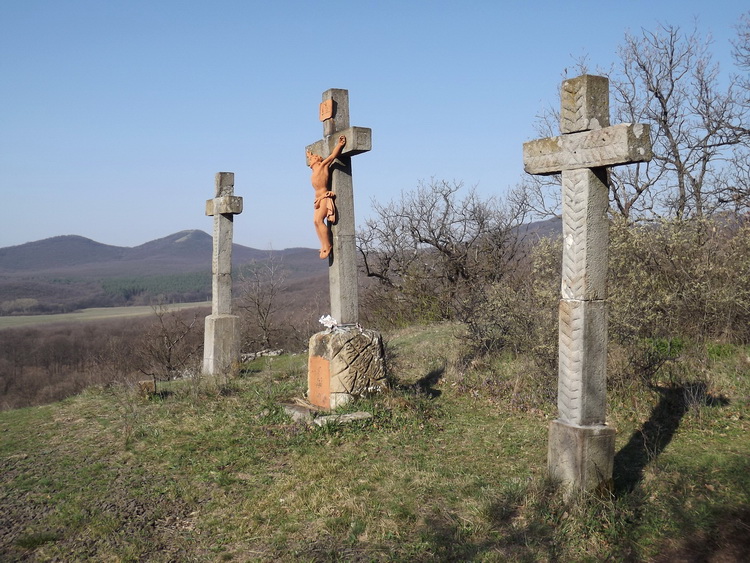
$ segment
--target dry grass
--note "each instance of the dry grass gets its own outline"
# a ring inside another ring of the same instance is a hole
[[[388,343],[393,389],[351,407],[373,412],[373,419],[348,426],[309,427],[293,424],[278,404],[304,392],[305,355],[256,360],[235,380],[196,379],[162,385],[161,396],[145,399],[128,387],[93,390],[55,405],[0,413],[0,558],[4,560],[295,561],[481,561],[652,560],[679,559],[696,553],[704,559],[732,561],[748,547],[744,527],[750,523],[746,460],[750,457],[750,422],[747,411],[750,382],[735,349],[715,365],[711,394],[732,392],[727,404],[705,404],[683,412],[669,443],[639,467],[640,479],[611,498],[584,497],[565,503],[545,479],[546,435],[550,416],[545,409],[514,408],[503,394],[484,385],[492,368],[485,366],[481,378],[463,366],[455,329],[449,325],[407,329],[391,336]],[[643,394],[637,412],[615,396],[612,411],[618,426],[617,450],[622,453],[651,417],[660,397]],[[496,372],[498,378],[515,377],[515,367]]]

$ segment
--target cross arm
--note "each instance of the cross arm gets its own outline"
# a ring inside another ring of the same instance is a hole
[[[621,124],[594,130],[540,139],[524,143],[523,150],[524,170],[530,174],[546,175],[559,173],[564,170],[612,166],[649,161],[652,157],[649,125],[641,124]]]
[[[325,158],[331,153],[337,144],[339,136],[344,135],[346,138],[346,143],[342,151],[340,156],[351,156],[366,152],[371,150],[371,129],[360,127],[351,127],[337,132],[306,147],[307,151]]]
[[[240,214],[243,210],[243,198],[239,196],[221,196],[206,201],[206,216],[213,216],[217,214]]]

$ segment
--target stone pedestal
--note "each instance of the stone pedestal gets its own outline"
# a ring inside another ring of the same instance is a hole
[[[312,336],[309,343],[308,386],[308,401],[314,405],[326,409],[333,409],[369,392],[386,387],[384,353],[381,335],[377,332],[351,326],[317,333]]]
[[[592,491],[599,489],[611,489],[612,485],[616,430],[606,425],[578,426],[556,419],[550,425],[548,451],[548,468],[550,477],[567,488],[569,493],[577,489]]]
[[[236,375],[238,370],[240,355],[240,321],[238,316],[225,314],[213,314],[206,317],[205,321],[204,354],[203,373],[214,375],[219,374]]]

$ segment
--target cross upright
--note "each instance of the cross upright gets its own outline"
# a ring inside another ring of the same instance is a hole
[[[342,89],[330,89],[323,93],[320,108],[320,119],[323,123],[323,138],[305,148],[308,151],[324,158],[331,154],[341,135],[346,136],[346,144],[332,169],[331,178],[331,189],[335,194],[335,203],[338,213],[337,220],[331,227],[333,249],[329,256],[329,279],[331,310],[331,315],[341,325],[357,324],[358,320],[358,300],[354,205],[351,159],[352,156],[371,150],[371,128],[350,127],[348,90]]]
[[[529,141],[523,145],[524,170],[530,174],[562,174],[563,261],[559,321],[558,419],[551,423],[549,432],[548,465],[551,477],[564,485],[569,490],[589,490],[611,485],[613,470],[615,430],[606,424],[607,300],[609,175],[607,167],[648,161],[652,158],[649,126],[641,124],[609,125],[609,86],[607,77],[583,75],[563,82],[561,92],[560,136]]]
[[[233,315],[232,302],[232,256],[233,234],[233,216],[243,211],[243,198],[234,195],[234,174],[230,172],[218,172],[215,177],[215,197],[206,201],[206,215],[214,217],[213,232],[212,279],[212,314],[205,319],[204,351],[203,372],[210,375],[226,374],[232,372],[240,360],[239,339],[239,316]]]

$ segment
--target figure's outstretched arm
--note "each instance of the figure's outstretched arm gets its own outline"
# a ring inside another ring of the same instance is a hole
[[[342,150],[346,143],[346,138],[343,134],[339,138],[338,143],[330,155],[322,161],[322,165],[327,167],[331,165],[336,158],[341,154]]]

